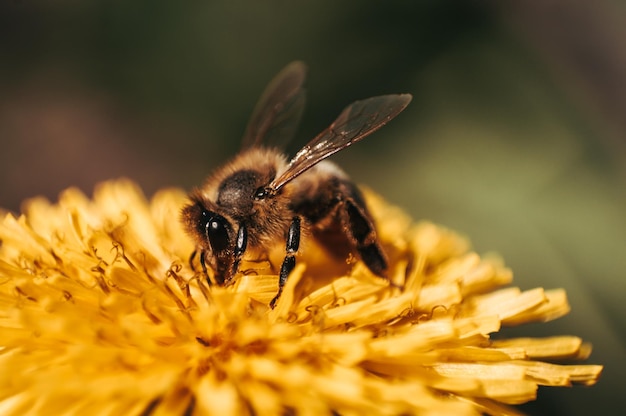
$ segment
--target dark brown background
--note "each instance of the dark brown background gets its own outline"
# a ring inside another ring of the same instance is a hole
[[[468,234],[479,252],[498,251],[515,272],[517,284],[526,289],[538,286],[567,288],[574,312],[555,322],[518,328],[509,333],[528,335],[578,334],[596,346],[590,362],[606,364],[604,375],[595,388],[539,389],[540,401],[523,407],[532,414],[584,415],[602,406],[602,413],[621,414],[626,408],[622,378],[626,372],[626,220],[626,11],[623,3],[607,0],[532,0],[521,2],[473,1],[252,1],[176,2],[129,0],[2,0],[0,10],[0,206],[17,211],[22,200],[42,193],[52,199],[64,188],[75,185],[90,193],[97,181],[124,176],[137,180],[149,195],[162,186],[191,187],[234,151],[256,99],[270,78],[289,61],[300,58],[309,64],[309,107],[293,151],[329,123],[345,105],[356,99],[389,92],[412,92],[414,101],[404,114],[380,132],[335,158],[358,182],[365,183],[419,219],[429,219]]]

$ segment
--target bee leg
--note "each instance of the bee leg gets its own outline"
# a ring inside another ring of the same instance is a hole
[[[361,258],[370,270],[375,274],[381,277],[386,277],[387,263],[386,257],[378,240],[373,222],[365,211],[364,206],[360,206],[356,199],[349,198],[344,199],[343,221],[346,226],[346,230]]]
[[[286,243],[286,255],[284,259],[280,270],[278,292],[269,305],[273,310],[277,301],[281,295],[285,284],[290,273],[295,267],[296,263],[295,254],[298,250],[300,241],[301,227],[301,218],[296,216],[293,219],[289,228]]]
[[[206,264],[205,253],[205,251],[201,249],[200,254],[200,263],[205,277],[210,287],[212,284],[212,282],[209,276]],[[195,255],[197,251],[194,251],[193,255]]]
[[[196,272],[196,268],[194,264],[194,259],[195,261],[196,256],[200,255],[199,260],[202,267],[202,269],[203,273],[206,278],[208,283],[212,284],[211,280],[209,278],[207,267],[206,268],[205,254],[204,250],[203,250],[195,249],[190,256],[189,261],[189,265],[192,271]]]
[[[332,165],[326,164],[329,176],[324,179],[323,186],[318,187],[293,204],[293,211],[303,216],[311,224],[313,233],[318,242],[327,248],[329,253],[339,259],[352,253],[357,254],[369,269],[378,276],[386,278],[387,258],[378,239],[374,222],[367,208],[365,200],[356,185],[346,178],[333,175]]]
[[[188,261],[190,266],[191,270],[195,272],[196,270],[195,266],[194,265],[194,261],[198,253],[198,251],[196,248],[191,254]]]

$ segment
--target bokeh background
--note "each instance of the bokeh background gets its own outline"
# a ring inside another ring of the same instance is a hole
[[[248,117],[266,82],[289,61],[300,58],[309,64],[308,108],[292,152],[329,124],[344,106],[357,99],[385,93],[408,92],[415,96],[409,108],[380,132],[335,157],[357,182],[368,185],[418,218],[439,222],[469,236],[478,252],[498,251],[514,271],[517,286],[566,287],[574,311],[558,321],[509,330],[516,335],[578,334],[595,345],[590,362],[606,365],[602,379],[593,388],[540,389],[538,401],[522,407],[528,413],[558,415],[625,414],[626,398],[623,392],[626,362],[626,4],[613,0],[443,1],[256,1],[170,2],[150,0],[0,0],[0,206],[17,212],[23,199],[40,194],[54,200],[65,187],[78,186],[89,194],[98,181],[124,176],[139,182],[148,195],[165,186],[191,187],[236,151]]]

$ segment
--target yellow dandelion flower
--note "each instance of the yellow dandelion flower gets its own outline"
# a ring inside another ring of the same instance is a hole
[[[20,217],[5,215],[0,225],[0,411],[1,415],[41,414],[325,414],[516,414],[511,405],[535,399],[539,385],[564,386],[572,383],[593,384],[601,373],[600,365],[557,365],[558,360],[587,358],[591,348],[575,336],[490,340],[501,326],[554,319],[569,312],[564,290],[522,290],[509,286],[513,274],[496,258],[477,256],[465,240],[453,232],[429,223],[414,224],[401,212],[367,191],[370,208],[378,223],[380,237],[391,258],[393,286],[374,276],[361,263],[335,264],[313,245],[306,246],[274,310],[266,306],[277,291],[277,278],[267,261],[242,262],[243,273],[232,287],[212,287],[186,264],[194,246],[179,225],[179,212],[186,196],[179,190],[161,190],[149,203],[135,185],[127,181],[102,183],[91,200],[75,189],[65,191],[56,205],[40,199],[29,201]]]

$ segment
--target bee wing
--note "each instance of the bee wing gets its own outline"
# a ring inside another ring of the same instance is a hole
[[[346,107],[332,124],[301,149],[290,162],[285,172],[271,182],[269,188],[276,191],[299,175],[329,156],[359,141],[386,124],[406,108],[413,97],[409,94],[396,94],[379,96],[357,101]]]
[[[275,144],[288,141],[293,136],[301,118],[305,105],[305,91],[303,87],[306,76],[306,65],[300,61],[294,61],[288,65],[276,75],[266,88],[261,96],[254,109],[242,140],[242,149],[246,149],[259,146],[263,143]]]

